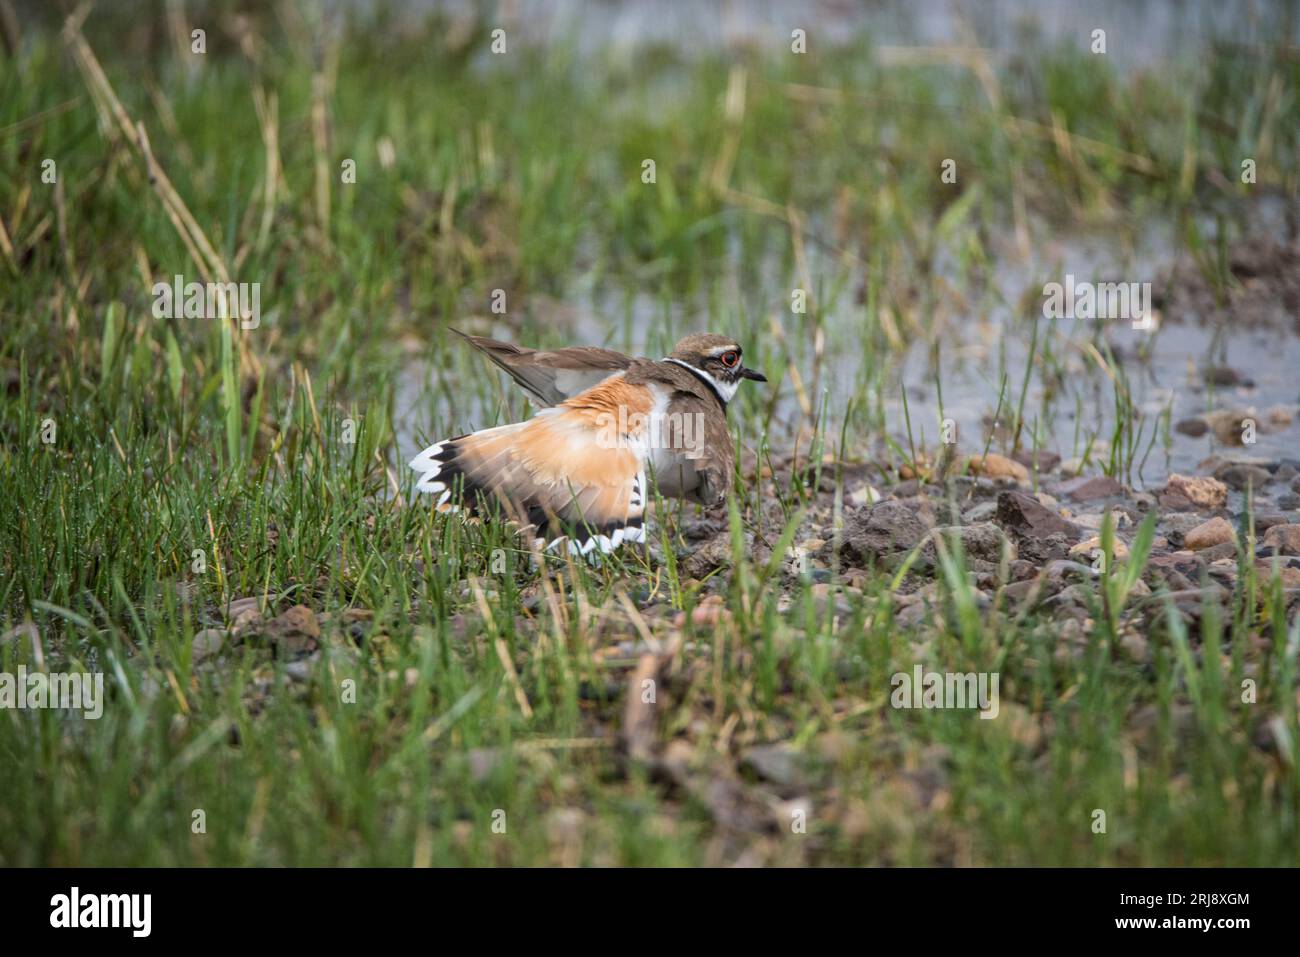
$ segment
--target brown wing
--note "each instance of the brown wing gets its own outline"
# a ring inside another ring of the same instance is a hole
[[[646,416],[654,405],[654,394],[644,386],[629,386],[618,375],[556,407],[543,410],[527,422],[489,429],[441,442],[423,451],[411,465],[423,474],[416,487],[438,495],[437,507],[480,509],[487,498],[501,502],[514,519],[533,527],[547,549],[567,539],[571,552],[611,551],[625,541],[642,541],[646,490],[644,444],[635,415]]]
[[[594,347],[573,347],[550,351],[534,350],[489,338],[464,334],[452,329],[508,374],[542,406],[554,406],[593,387],[614,373],[626,369],[633,360],[627,356],[612,350]]]

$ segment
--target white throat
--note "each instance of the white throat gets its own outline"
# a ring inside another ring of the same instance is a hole
[[[665,361],[674,363],[688,370],[708,383],[724,404],[728,404],[733,398],[740,384],[739,378],[729,383],[722,383],[705,370],[693,366],[683,361],[670,357],[665,357]]]

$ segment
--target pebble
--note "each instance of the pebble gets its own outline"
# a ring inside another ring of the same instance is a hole
[[[874,504],[881,500],[881,495],[879,491],[870,485],[866,485],[854,490],[850,495],[849,500],[852,505],[859,506]]]
[[[1244,490],[1250,487],[1258,489],[1272,480],[1272,475],[1268,470],[1258,466],[1241,464],[1228,464],[1216,470],[1215,478],[1220,480],[1233,489]]]
[[[1202,418],[1194,417],[1179,421],[1175,426],[1175,430],[1181,434],[1193,437],[1200,437],[1206,434],[1209,430],[1209,426]]]
[[[1036,451],[1020,451],[1013,456],[1014,460],[1028,468],[1042,474],[1055,470],[1061,461],[1061,457],[1055,453],[1041,449]]]
[[[999,494],[996,504],[997,518],[1002,525],[1013,528],[1023,534],[1041,537],[1060,534],[1072,538],[1078,538],[1080,529],[1031,496],[1018,491],[1008,490]]]
[[[1050,580],[1060,581],[1071,575],[1076,575],[1091,579],[1099,577],[1100,572],[1090,565],[1072,561],[1062,560],[1056,560],[1048,563],[1044,571],[1046,577]]]
[[[1102,475],[1078,478],[1064,483],[1061,487],[1062,494],[1076,501],[1093,501],[1112,497],[1124,494],[1125,489],[1122,484],[1112,477]]]
[[[751,746],[744,752],[741,762],[742,767],[748,768],[760,778],[778,785],[796,786],[802,783],[804,779],[802,753],[785,744]]]
[[[1029,478],[1029,472],[1024,465],[1011,459],[996,453],[989,452],[982,456],[978,455],[971,455],[968,460],[968,466],[971,473],[991,478],[1006,478],[1013,479],[1018,482],[1027,482]]]
[[[1255,527],[1258,532],[1265,532],[1274,526],[1285,525],[1291,521],[1291,517],[1282,512],[1276,511],[1262,511],[1255,513],[1254,517]]]
[[[1083,555],[1090,555],[1102,552],[1102,546],[1100,536],[1096,536],[1077,544],[1068,551],[1071,556]],[[1127,545],[1121,540],[1116,537],[1113,541],[1113,557],[1118,560],[1126,560],[1129,556],[1129,550]]]
[[[1253,381],[1247,377],[1242,376],[1237,370],[1226,366],[1212,366],[1204,369],[1204,379],[1207,384],[1222,387],[1243,385],[1247,386],[1253,385]]]
[[[1280,428],[1286,428],[1290,426],[1294,420],[1295,414],[1295,410],[1292,406],[1277,405],[1268,409],[1266,413],[1269,423]]]
[[[220,629],[211,628],[199,631],[194,635],[191,646],[191,663],[197,663],[217,653],[223,645],[226,633]]]
[[[1228,541],[1203,549],[1198,552],[1199,557],[1205,562],[1214,563],[1225,561],[1231,561],[1235,567],[1237,552],[1236,542]]]
[[[1274,570],[1274,561],[1270,559],[1262,559],[1256,563],[1257,574],[1265,581],[1271,581],[1275,573],[1280,578],[1281,584],[1284,588],[1300,588],[1300,568],[1279,564]]]
[[[1169,476],[1166,483],[1165,491],[1186,498],[1199,508],[1211,509],[1221,507],[1226,503],[1227,487],[1224,483],[1214,478],[1186,476],[1174,473]]]
[[[1234,530],[1231,524],[1221,517],[1215,517],[1187,532],[1184,543],[1187,549],[1198,552],[1211,547],[1233,541]]]
[[[1263,541],[1264,546],[1273,547],[1283,554],[1288,555],[1300,555],[1300,524],[1278,524],[1270,527],[1265,534]]]

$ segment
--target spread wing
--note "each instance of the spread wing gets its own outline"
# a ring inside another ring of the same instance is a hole
[[[494,364],[507,373],[542,406],[557,405],[593,387],[614,373],[627,369],[633,360],[624,354],[611,350],[593,347],[574,347],[548,351],[534,350],[480,336],[469,335],[452,330],[489,358]]]
[[[642,541],[646,496],[646,450],[640,422],[655,405],[655,394],[646,386],[627,384],[618,374],[555,407],[541,410],[533,419],[449,439],[425,449],[411,464],[422,473],[416,488],[438,495],[437,507],[480,510],[487,500],[497,500],[520,523],[535,527],[537,538],[548,548],[567,540],[571,551],[586,554],[594,549],[610,552],[626,541]]]

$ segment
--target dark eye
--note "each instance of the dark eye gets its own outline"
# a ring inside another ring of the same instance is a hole
[[[720,359],[724,365],[729,368],[736,366],[739,362],[740,358],[739,353],[734,350],[721,354]]]

